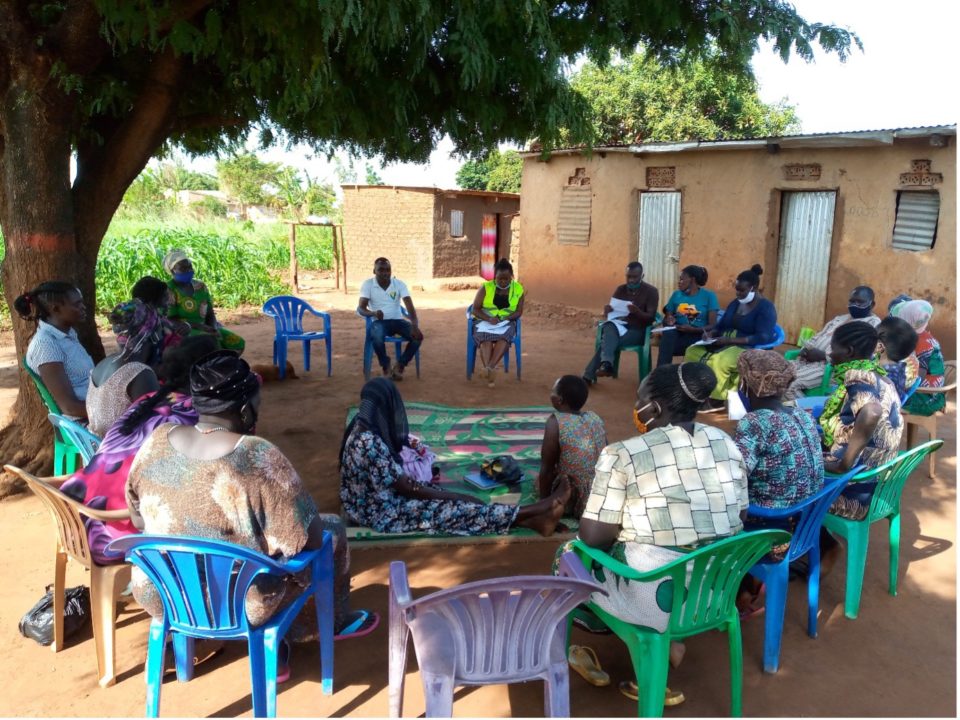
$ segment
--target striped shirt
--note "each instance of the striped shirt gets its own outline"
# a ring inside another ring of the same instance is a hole
[[[87,393],[89,375],[94,366],[93,360],[80,343],[76,331],[72,328],[65,333],[46,321],[40,320],[35,334],[29,344],[25,359],[27,364],[36,374],[40,376],[40,366],[51,363],[61,363],[77,399],[85,401]]]

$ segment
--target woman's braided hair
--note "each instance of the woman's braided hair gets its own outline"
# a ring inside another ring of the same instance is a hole
[[[664,410],[668,410],[681,421],[692,421],[702,405],[717,385],[717,379],[712,369],[702,363],[688,362],[675,365],[667,365],[656,368],[646,379],[650,399],[658,402]]]
[[[869,359],[875,354],[879,337],[877,330],[867,322],[859,321],[851,321],[842,325],[835,330],[833,336],[833,341],[839,345],[850,349],[854,359]]]

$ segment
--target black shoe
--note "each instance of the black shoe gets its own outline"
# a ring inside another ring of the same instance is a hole
[[[598,369],[596,373],[598,377],[612,377],[614,373],[613,365],[609,362],[601,362]]]
[[[597,382],[596,378],[592,379],[585,375],[582,375],[582,380],[589,386],[596,384]]]

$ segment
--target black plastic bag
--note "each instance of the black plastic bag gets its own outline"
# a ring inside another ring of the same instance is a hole
[[[502,455],[483,461],[481,465],[481,473],[487,477],[499,483],[507,485],[512,485],[523,481],[524,473],[514,458],[506,455]]]
[[[22,618],[19,623],[19,631],[25,637],[30,638],[45,646],[52,644],[54,639],[54,609],[52,585],[47,585],[45,594]],[[90,598],[89,589],[85,586],[72,587],[65,590],[64,621],[64,638],[69,637],[85,626],[90,620]]]

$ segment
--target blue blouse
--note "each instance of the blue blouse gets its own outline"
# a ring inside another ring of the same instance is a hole
[[[748,344],[752,346],[767,344],[774,341],[776,334],[777,313],[774,304],[766,298],[760,298],[756,306],[749,312],[745,314],[736,314],[740,303],[736,298],[730,303],[717,324],[717,334],[722,335],[735,329],[737,338],[747,338]]]

